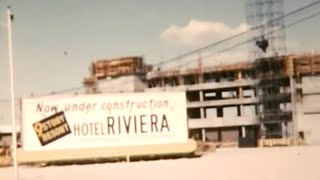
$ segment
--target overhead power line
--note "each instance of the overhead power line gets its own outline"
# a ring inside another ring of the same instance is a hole
[[[280,30],[284,28],[289,28],[302,22],[306,21],[319,15],[320,15],[320,12],[318,12],[300,19],[275,30],[273,31],[267,32],[263,35],[267,35],[276,31]],[[207,55],[202,57],[202,59],[205,59],[228,51],[235,48],[246,44],[254,41],[254,39],[248,39],[250,40],[243,41],[229,47],[221,50],[212,54]],[[187,61],[187,62],[183,64],[179,64],[175,66],[169,68],[167,71],[187,66],[187,65],[192,63],[196,60],[199,60],[197,59],[192,59],[191,61]],[[60,91],[56,92],[55,94],[59,94],[83,89],[86,87],[75,87],[77,88],[73,88]],[[128,81],[122,83],[124,84],[132,80],[128,80]],[[320,0],[316,2],[320,3]],[[291,12],[287,14],[292,14],[292,12]],[[303,7],[307,7],[307,6],[305,6]],[[112,81],[110,80],[109,80],[107,81]],[[300,9],[302,9],[301,7]],[[49,93],[48,95],[50,95]]]
[[[260,25],[253,27],[246,31],[237,34],[216,42],[212,43],[208,45],[191,51],[179,56],[172,58],[160,63],[155,64],[154,66],[161,65],[177,60],[202,51],[208,49],[226,42],[246,34],[257,29],[262,27],[268,23],[273,23],[271,22],[277,21],[300,12],[314,6],[318,4],[320,4],[320,0],[318,0],[314,2],[292,11],[282,16],[278,17]],[[224,49],[212,54],[201,57],[204,59],[230,50],[248,43],[253,41],[255,40],[251,39],[236,44]],[[316,16],[320,15],[320,11],[311,15],[289,24],[284,27],[280,28],[276,30],[275,31],[279,30],[283,28],[287,28],[295,25],[312,18]],[[60,94],[85,89],[85,88],[86,87],[82,86],[80,87],[76,87],[72,88],[54,92],[55,93],[48,93],[44,95]],[[192,59],[192,61],[187,61],[186,63],[171,67],[166,70],[170,70],[185,66],[199,59]],[[266,33],[266,34],[274,32],[274,31]],[[127,83],[128,82],[123,82],[123,84]]]
[[[262,35],[266,35],[271,34],[275,32],[285,28],[289,28],[302,22],[306,21],[319,15],[320,15],[320,12],[316,12],[318,13],[315,13],[300,19],[275,30],[267,32]],[[243,41],[241,42],[226,48],[214,53],[203,56],[200,58],[205,59],[214,56],[238,47],[255,41],[254,39],[248,39],[250,40]],[[166,70],[170,70],[178,68],[184,67],[194,62],[199,59],[193,59],[189,61],[188,61],[185,63],[177,65]]]
[[[191,55],[195,54],[204,50],[208,49],[226,42],[241,36],[246,34],[250,32],[260,28],[266,25],[267,24],[274,23],[272,22],[278,21],[287,17],[293,15],[311,7],[316,6],[314,5],[320,4],[320,0],[319,0],[312,3],[306,5],[302,7],[292,11],[288,13],[273,19],[260,25],[253,27],[248,30],[237,34],[226,38],[216,42],[210,44],[205,46],[191,51],[181,55],[175,57],[167,60],[160,63],[155,64],[155,66],[160,65],[162,65],[170,62],[175,61],[188,56]]]

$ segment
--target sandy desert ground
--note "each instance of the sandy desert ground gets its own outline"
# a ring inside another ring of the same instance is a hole
[[[303,147],[288,147],[266,148],[249,148],[245,149],[231,148],[219,149],[214,153],[208,154],[199,158],[189,158],[149,161],[142,161],[126,163],[127,162],[84,165],[57,166],[39,167],[27,167],[25,166],[19,167],[19,175],[21,180],[55,180],[59,179],[78,180],[101,180],[110,179],[115,180],[119,179],[160,180],[168,179],[199,180],[294,180],[320,180],[320,146],[305,146]],[[0,168],[0,180],[8,180],[13,179],[13,170],[11,166],[4,168]]]

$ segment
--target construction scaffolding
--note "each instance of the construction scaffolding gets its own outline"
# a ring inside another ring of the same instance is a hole
[[[247,0],[246,13],[247,11],[247,22],[251,27],[259,27],[250,33],[250,39],[254,40],[255,43],[249,44],[249,58],[254,60],[255,75],[258,81],[256,87],[257,97],[259,100],[257,116],[261,124],[261,138],[281,138],[289,135],[288,121],[291,121],[292,117],[292,112],[287,108],[291,105],[290,86],[290,79],[284,75],[286,65],[284,62],[286,52],[285,37],[285,24],[284,19],[283,0]]]
[[[256,76],[258,81],[256,88],[258,93],[257,96],[259,99],[258,117],[261,124],[261,136],[264,138],[284,138],[293,135],[297,136],[298,132],[295,128],[295,124],[294,120],[296,115],[295,108],[296,104],[301,100],[302,93],[301,88],[296,89],[295,84],[297,83],[301,83],[301,76],[316,75],[320,73],[320,56],[315,54],[305,54],[307,55],[293,56],[295,55],[287,56],[279,56],[268,58],[261,58],[256,60],[255,63]]]
[[[283,138],[284,136],[288,136],[289,132],[288,126],[288,122],[292,120],[292,113],[290,107],[291,107],[290,80],[288,76],[285,76],[285,65],[284,56],[276,56],[278,57],[256,59],[255,64],[256,75],[258,82],[256,87],[257,91],[257,96],[259,100],[258,111],[257,115],[261,124],[261,134],[262,138]]]
[[[249,59],[253,60],[258,59],[264,57],[268,57],[281,56],[286,54],[286,46],[285,41],[286,37],[285,32],[285,19],[283,18],[284,12],[283,0],[247,0],[246,6],[247,22],[250,27],[259,27],[252,31],[249,35],[249,39],[253,40],[256,43],[249,44]],[[262,50],[258,48],[262,48]]]

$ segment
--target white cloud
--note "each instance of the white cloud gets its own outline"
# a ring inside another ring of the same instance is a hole
[[[188,24],[184,26],[172,25],[165,30],[161,34],[161,38],[167,42],[174,45],[194,47],[201,46],[217,41],[244,31],[247,29],[247,24],[243,23],[236,27],[231,27],[221,22],[205,21],[198,20],[192,19]]]
[[[218,41],[247,30],[248,26],[244,23],[240,24],[236,27],[232,27],[228,25],[221,22],[217,22],[194,20],[190,20],[190,22],[184,26],[173,25],[169,27],[161,33],[161,38],[166,42],[168,46],[177,46],[182,49],[185,49],[187,53],[191,49],[195,49],[203,47],[207,45]],[[193,68],[198,66],[198,60],[200,55],[201,57],[203,66],[211,66],[223,64],[230,64],[239,62],[246,61],[248,57],[248,48],[246,45],[242,46],[235,46],[235,45],[245,41],[249,37],[245,36],[242,36],[235,39],[226,42],[212,48],[207,49],[195,54],[191,55],[161,66],[161,69],[182,69]]]
[[[187,52],[193,49],[197,49],[239,33],[245,31],[250,28],[244,22],[235,27],[230,26],[221,22],[194,20],[190,20],[185,26],[172,25],[166,29],[161,34],[161,39],[163,39],[168,47],[177,46]],[[167,63],[161,66],[164,69],[176,69],[193,68],[198,66],[198,62],[199,56],[202,56],[202,66],[211,66],[223,64],[229,64],[251,60],[248,54],[249,50],[248,44],[240,46],[235,46],[247,40],[249,34],[246,35],[238,37],[232,40],[214,47],[186,57],[177,60],[170,63]],[[308,51],[311,52],[303,43],[291,40],[287,40],[287,53],[300,53]]]

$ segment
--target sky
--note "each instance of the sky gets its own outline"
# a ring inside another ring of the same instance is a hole
[[[46,0],[0,0],[0,79],[1,84],[0,93],[0,108],[7,104],[9,97],[9,80],[6,17],[6,6],[11,5],[15,18],[13,25],[13,45],[15,92],[16,97],[26,97],[31,94],[40,95],[81,86],[83,78],[89,74],[89,66],[91,62],[100,59],[107,59],[115,57],[136,55],[143,56],[146,62],[150,64],[156,64],[194,49],[198,48],[240,32],[244,30],[246,26],[245,0],[156,0],[56,0],[52,1]],[[320,25],[320,15],[286,30],[288,51],[294,53],[319,51],[320,44],[318,32]],[[284,0],[285,12],[289,12],[316,0]],[[290,19],[294,19],[308,13],[320,11],[320,5]],[[242,59],[245,49],[240,51],[229,53],[229,55],[241,54]],[[3,116],[0,109],[0,120]]]

